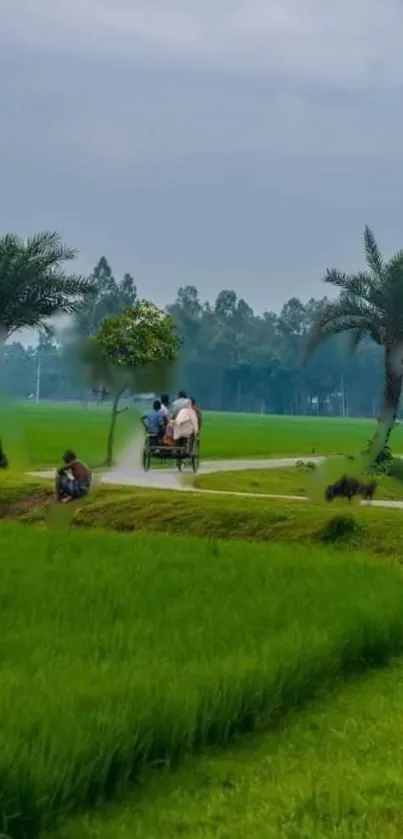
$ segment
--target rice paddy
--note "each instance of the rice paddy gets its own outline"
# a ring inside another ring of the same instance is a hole
[[[364,448],[373,431],[373,420],[339,418],[267,416],[263,415],[206,413],[201,438],[201,457],[208,459],[230,459],[281,456],[308,456],[312,454],[352,454]],[[104,463],[110,409],[106,406],[84,408],[82,405],[21,403],[2,407],[2,434],[5,446],[20,465],[42,467],[52,466],[58,463],[64,450],[68,447],[74,448],[92,467]],[[119,416],[117,426],[117,454],[137,434],[141,434],[139,411],[130,408]],[[396,453],[403,452],[403,427],[398,427],[393,434],[393,443]]]
[[[1,611],[0,668],[0,829],[8,839],[120,839],[124,837],[215,839],[317,839],[400,836],[401,751],[400,744],[402,679],[400,665],[386,666],[403,651],[403,576],[399,565],[403,530],[398,511],[330,508],[314,496],[324,472],[307,468],[198,476],[200,487],[255,493],[311,495],[305,503],[98,486],[84,504],[56,510],[50,502],[50,486],[23,474],[26,469],[54,467],[69,446],[93,467],[103,464],[109,416],[107,407],[23,404],[2,410],[2,436],[14,470],[0,478]],[[361,420],[206,414],[202,434],[202,458],[211,459],[336,455],[324,468],[340,470],[341,456],[359,453],[372,433],[372,421]],[[118,420],[117,453],[139,433],[139,413],[129,409]],[[400,498],[400,474],[380,478],[379,497]],[[403,452],[403,433],[399,427],[393,434],[394,450]],[[362,675],[367,668],[382,668],[375,676]],[[345,684],[352,675],[360,676],[355,686]]]
[[[265,546],[174,538],[123,536],[102,532],[41,530],[19,525],[3,525],[0,529],[0,552],[3,559],[1,590],[2,623],[0,673],[0,724],[2,732],[0,759],[0,800],[5,833],[15,839],[35,836],[59,815],[104,801],[152,764],[175,766],[184,756],[210,744],[226,745],[237,732],[252,731],[262,716],[273,724],[290,709],[304,704],[322,685],[366,666],[384,664],[403,647],[403,579],[397,566],[384,566],[358,555],[340,556],[321,550],[282,546]]]

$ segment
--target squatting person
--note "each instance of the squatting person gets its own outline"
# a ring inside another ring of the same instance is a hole
[[[78,459],[73,451],[67,450],[63,457],[63,461],[64,465],[57,470],[56,479],[56,500],[65,503],[85,497],[89,492],[91,485],[92,475],[91,471],[82,461]]]

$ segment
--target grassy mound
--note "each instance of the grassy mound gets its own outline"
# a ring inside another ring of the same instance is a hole
[[[356,550],[365,549],[371,553],[400,559],[403,536],[403,511],[350,506],[346,502],[329,506],[306,503],[215,495],[117,487],[96,487],[87,499],[64,507],[54,505],[52,487],[49,482],[30,480],[12,476],[4,480],[0,475],[0,518],[18,520],[22,522],[46,524],[51,528],[55,526],[106,529],[122,532],[139,531],[149,533],[179,534],[217,539],[296,543],[310,545],[333,545],[339,549]]]
[[[356,556],[335,557],[322,550],[250,545],[157,537],[140,537],[91,532],[53,531],[4,524],[0,529],[0,551],[3,561],[0,591],[2,609],[0,719],[2,742],[0,753],[0,814],[5,833],[13,839],[32,837],[52,822],[55,815],[90,806],[113,795],[119,786],[137,778],[146,765],[173,765],[186,754],[210,743],[226,744],[236,732],[251,730],[263,712],[271,723],[291,708],[302,704],[325,682],[369,664],[383,664],[403,647],[403,577],[395,565],[384,567]]]
[[[151,774],[142,790],[141,798],[137,795],[115,807],[67,824],[51,839],[123,839],[143,836],[152,839],[183,836],[195,839],[333,839],[397,839],[402,836],[403,752],[400,744],[403,721],[403,668],[397,665],[388,670],[370,674],[335,695],[330,695],[292,719],[279,731],[251,738],[222,754],[215,752],[188,761],[178,773],[161,778]]]
[[[52,487],[49,482],[6,471],[0,471],[0,519],[9,517],[14,518],[18,518],[26,514],[35,513],[38,509],[43,510],[45,506],[53,496]]]

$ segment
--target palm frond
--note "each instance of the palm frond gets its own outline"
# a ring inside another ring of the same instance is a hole
[[[44,259],[47,261],[62,262],[74,260],[78,256],[78,251],[65,245],[60,235],[55,231],[43,231],[27,239],[25,246],[26,253],[29,258]]]
[[[368,332],[359,328],[356,328],[347,333],[347,347],[348,351],[352,354],[358,347],[361,342],[368,333]]]
[[[377,343],[381,343],[381,337],[380,324],[377,320],[375,312],[367,305],[358,301],[353,297],[346,294],[333,301],[329,302],[318,314],[308,334],[305,344],[303,355],[303,361],[305,365],[319,345],[331,337],[344,333],[352,334],[351,345],[353,350],[365,334],[370,335]]]
[[[385,285],[389,288],[398,284],[403,284],[403,250],[398,250],[388,262],[386,266],[385,277]]]
[[[350,281],[350,275],[344,272],[342,272],[334,268],[330,269],[327,269],[324,278],[323,276],[323,281],[327,283],[335,286],[342,289],[348,289]]]
[[[372,230],[367,224],[364,231],[364,241],[366,261],[368,266],[378,279],[382,279],[384,268],[384,262]]]
[[[44,326],[47,319],[58,313],[70,313],[75,312],[84,298],[94,291],[94,280],[80,275],[64,273],[63,264],[74,258],[77,251],[65,246],[58,233],[45,231],[29,239],[25,242],[15,235],[10,234],[0,237],[0,323],[2,330],[9,334],[25,326],[39,328]]]

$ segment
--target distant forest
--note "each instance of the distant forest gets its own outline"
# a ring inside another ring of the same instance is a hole
[[[167,308],[175,320],[183,345],[177,372],[176,386],[187,390],[204,409],[285,414],[303,414],[371,416],[377,415],[382,386],[382,357],[379,348],[369,341],[362,343],[353,357],[347,355],[344,337],[331,339],[318,350],[304,370],[301,362],[304,340],[313,318],[324,301],[311,299],[306,302],[294,297],[287,301],[279,313],[268,311],[257,315],[244,298],[238,298],[234,291],[222,290],[213,302],[202,301],[196,287],[188,286],[179,289],[176,300]],[[8,393],[15,398],[35,398],[38,384],[40,398],[49,400],[96,399],[97,395],[89,392],[70,357],[71,328],[64,337],[56,339],[44,334],[40,334],[38,347],[24,348],[17,340],[7,345],[5,358]],[[93,271],[97,289],[93,298],[72,322],[75,334],[83,337],[94,334],[104,316],[117,313],[137,299],[137,290],[133,279],[128,273],[118,282],[104,256]]]

